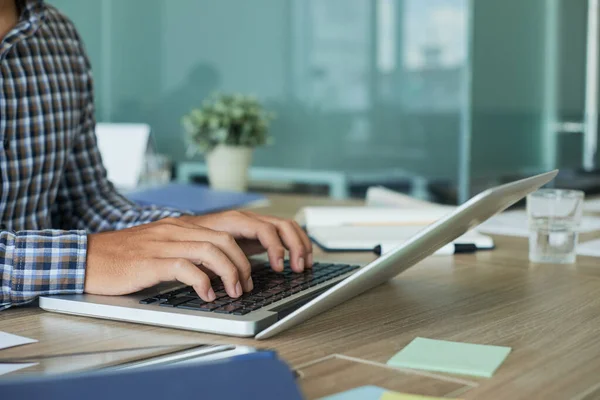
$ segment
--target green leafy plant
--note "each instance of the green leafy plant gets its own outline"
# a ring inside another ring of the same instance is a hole
[[[272,113],[266,111],[255,97],[239,94],[214,94],[202,104],[200,108],[193,109],[182,118],[182,123],[188,142],[188,149],[190,153],[201,152],[209,152],[220,144],[235,146],[256,147],[270,144],[272,140],[268,132],[269,124],[274,117]]]

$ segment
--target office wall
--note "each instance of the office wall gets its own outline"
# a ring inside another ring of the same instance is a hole
[[[151,123],[158,150],[178,161],[187,161],[180,123],[181,116],[216,90],[254,93],[278,116],[272,127],[275,145],[257,151],[254,164],[265,167],[341,171],[350,175],[382,177],[405,174],[422,176],[432,181],[443,180],[457,182],[463,133],[471,135],[469,175],[474,179],[536,171],[552,165],[569,166],[580,164],[581,134],[551,137],[546,124],[554,111],[558,120],[581,118],[583,105],[586,0],[218,0],[49,0],[72,18],[83,36],[95,71],[98,120],[103,121],[141,121]],[[548,19],[554,2],[558,19],[555,61],[549,58],[550,41]],[[548,93],[555,93],[557,110],[549,110]],[[547,81],[554,68],[555,82]],[[467,77],[472,81],[466,97]]]
[[[547,0],[502,0],[476,0],[474,4],[472,118],[472,173],[474,178],[539,168],[543,161],[541,142],[543,134],[544,97],[545,91],[544,80],[545,68],[545,20]]]
[[[257,151],[255,165],[303,169],[343,171],[352,174],[403,172],[437,178],[456,180],[460,125],[462,79],[461,68],[466,64],[465,31],[466,0],[252,0],[180,0],[176,1],[156,0],[50,0],[72,18],[85,40],[95,72],[99,121],[145,121],[151,124],[159,151],[167,153],[177,161],[187,160],[180,124],[181,116],[215,90],[256,94],[278,116],[272,127],[275,145]]]
[[[559,121],[583,121],[585,102],[585,79],[587,12],[587,0],[573,0],[560,2],[559,32],[560,32],[558,45],[559,49],[558,63],[559,67],[558,90],[558,108],[557,117]],[[557,159],[559,167],[573,168],[580,167],[582,160],[582,150],[583,144],[582,135],[578,133],[563,133],[559,136],[557,148]],[[598,159],[600,163],[600,153]]]

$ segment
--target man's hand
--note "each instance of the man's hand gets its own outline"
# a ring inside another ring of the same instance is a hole
[[[201,216],[186,216],[179,218],[196,226],[229,233],[238,243],[246,255],[253,255],[267,251],[270,263],[275,271],[283,271],[283,263],[285,256],[285,249],[288,248],[291,267],[295,272],[302,272],[305,267],[311,268],[313,263],[312,248],[312,243],[300,226],[294,220],[286,220],[268,216],[264,216],[249,212],[242,212],[235,211]]]
[[[289,251],[292,269],[298,273],[312,266],[312,245],[307,236],[295,222],[243,212],[236,211],[202,216],[187,216],[179,218],[168,218],[155,222],[123,230],[88,235],[88,241],[85,292],[94,294],[117,295],[132,293],[165,281],[178,281],[193,287],[204,301],[213,301],[216,297],[209,280],[213,276],[219,276],[223,282],[228,295],[235,298],[252,289],[251,268],[247,256],[266,251],[274,270],[282,271],[286,247]]]

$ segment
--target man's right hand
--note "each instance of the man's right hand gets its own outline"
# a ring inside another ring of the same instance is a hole
[[[178,281],[193,287],[200,297],[206,301],[213,301],[216,297],[210,281],[211,276],[220,276],[228,295],[234,298],[241,296],[243,292],[252,290],[251,265],[245,254],[230,234],[196,226],[176,218],[167,218],[159,221],[122,230],[88,235],[87,261],[85,285],[85,292],[93,294],[112,295],[129,294],[165,281]]]

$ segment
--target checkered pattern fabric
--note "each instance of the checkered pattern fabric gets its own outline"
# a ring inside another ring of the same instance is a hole
[[[18,25],[5,36],[0,43],[0,270],[0,309],[29,302],[42,294],[81,293],[84,286],[87,234],[108,230],[117,230],[181,214],[174,210],[137,206],[118,194],[108,179],[96,144],[92,78],[90,65],[80,39],[72,23],[56,9],[40,0],[17,0],[20,16]]]

